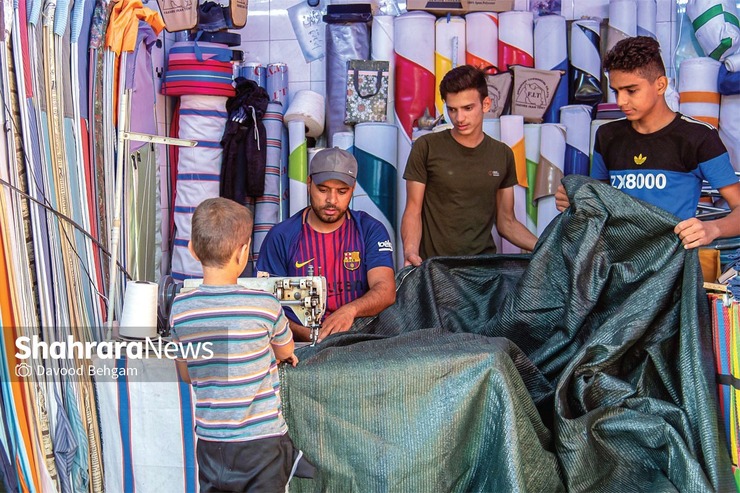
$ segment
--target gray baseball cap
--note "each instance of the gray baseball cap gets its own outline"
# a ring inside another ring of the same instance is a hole
[[[312,159],[310,165],[310,175],[314,183],[318,185],[332,179],[340,180],[350,186],[354,186],[356,179],[358,167],[356,159],[351,153],[337,147],[320,150]]]

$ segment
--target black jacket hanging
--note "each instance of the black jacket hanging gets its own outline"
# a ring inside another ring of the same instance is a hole
[[[238,76],[236,80],[236,95],[227,100],[228,119],[221,143],[223,150],[220,185],[220,196],[234,200],[244,205],[249,197],[259,197],[264,194],[266,159],[266,133],[262,119],[265,113],[269,100],[267,93],[253,81]]]

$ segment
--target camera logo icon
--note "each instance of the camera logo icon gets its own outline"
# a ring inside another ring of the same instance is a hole
[[[32,368],[29,364],[25,363],[18,363],[15,368],[15,372],[16,376],[24,378],[31,376],[32,372]]]

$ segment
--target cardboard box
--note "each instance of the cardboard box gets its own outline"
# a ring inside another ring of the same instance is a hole
[[[407,0],[407,10],[422,10],[437,14],[443,15],[448,13],[453,14],[464,14],[470,12],[484,12],[488,11],[495,12],[502,12],[514,9],[515,0]]]

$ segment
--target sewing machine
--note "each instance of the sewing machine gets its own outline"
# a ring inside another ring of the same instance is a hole
[[[272,293],[285,309],[290,309],[298,318],[301,324],[309,328],[311,337],[311,346],[317,343],[321,321],[326,310],[327,289],[326,278],[319,276],[309,276],[307,277],[273,277],[239,278],[237,283],[245,288]],[[165,321],[169,318],[172,302],[178,293],[191,291],[202,283],[202,279],[188,279],[181,283],[175,281],[169,276],[165,276],[159,283],[159,317]]]

